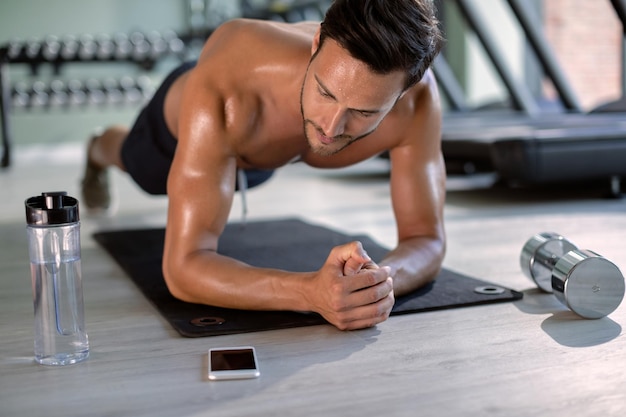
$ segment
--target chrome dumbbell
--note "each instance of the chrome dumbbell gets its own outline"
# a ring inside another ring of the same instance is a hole
[[[618,267],[609,260],[590,250],[582,250],[559,234],[550,232],[544,232],[531,237],[522,248],[520,262],[523,272],[537,284],[540,289],[555,295],[557,299],[571,310],[582,317],[590,319],[595,319],[603,317],[613,312],[620,304],[624,296],[625,288],[624,278]]]

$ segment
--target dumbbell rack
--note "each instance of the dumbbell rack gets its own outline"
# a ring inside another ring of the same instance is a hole
[[[0,46],[0,116],[3,153],[0,163],[3,168],[9,166],[11,161],[11,144],[10,111],[12,107],[32,108],[43,107],[76,106],[86,104],[111,104],[125,102],[138,102],[151,95],[152,91],[144,76],[135,79],[131,77],[79,80],[72,80],[65,82],[56,79],[50,82],[36,81],[31,84],[21,83],[10,85],[9,66],[13,64],[25,64],[30,66],[33,73],[37,73],[38,68],[43,65],[51,65],[57,74],[63,65],[71,63],[134,63],[146,70],[152,69],[157,61],[167,56],[174,56],[183,61],[186,54],[186,43],[173,32],[152,32],[147,34],[140,32],[134,32],[130,34],[119,33],[111,36],[105,34],[97,35],[68,36],[60,39],[51,35],[40,41],[14,41]]]

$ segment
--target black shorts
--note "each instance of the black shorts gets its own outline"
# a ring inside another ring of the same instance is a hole
[[[167,179],[178,141],[168,130],[163,113],[164,101],[168,90],[177,78],[195,66],[195,62],[186,62],[175,69],[167,76],[150,101],[142,110],[125,140],[121,150],[121,158],[127,172],[140,187],[149,194],[158,195],[165,195],[167,191]],[[262,183],[271,177],[273,170],[245,170],[248,189]]]

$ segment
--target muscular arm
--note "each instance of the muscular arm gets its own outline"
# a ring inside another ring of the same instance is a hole
[[[227,221],[234,192],[238,135],[236,127],[242,124],[235,113],[229,113],[229,105],[208,86],[199,69],[191,74],[182,97],[178,128],[179,142],[168,180],[169,204],[163,262],[163,270],[167,285],[174,296],[185,301],[239,309],[316,311],[341,330],[372,326],[386,319],[393,303],[392,283],[387,268],[361,267],[370,263],[359,244],[353,243],[332,249],[326,262],[319,271],[301,273],[254,267],[217,253],[218,241]]]
[[[428,88],[421,93],[415,105],[415,116],[405,131],[408,136],[401,144],[390,151],[391,167],[391,195],[398,233],[398,245],[379,263],[391,267],[395,295],[403,295],[433,280],[440,269],[445,251],[445,234],[443,222],[443,210],[445,199],[445,168],[440,148],[441,124],[441,114],[434,79],[428,78]]]

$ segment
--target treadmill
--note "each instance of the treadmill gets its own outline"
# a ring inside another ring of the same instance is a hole
[[[564,107],[563,111],[543,111],[525,87],[516,82],[471,0],[454,0],[468,26],[477,36],[509,93],[514,110],[469,110],[463,101],[443,57],[436,59],[433,69],[453,110],[444,112],[442,143],[444,157],[450,166],[461,166],[496,172],[501,182],[512,185],[527,185],[586,180],[607,180],[613,195],[621,194],[621,178],[626,176],[626,112],[613,105],[613,111],[583,112],[550,49],[536,18],[524,0],[507,0],[508,5],[520,24],[545,73],[553,83]],[[616,12],[624,12],[626,0],[611,0]]]

